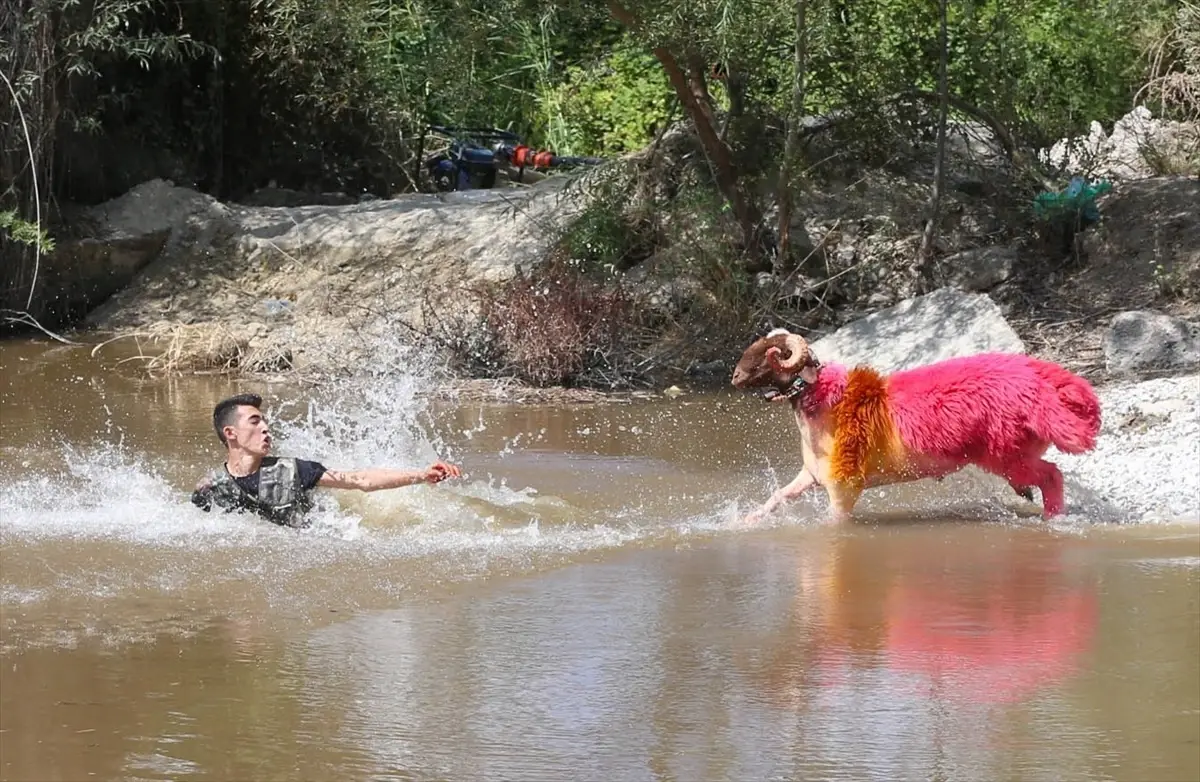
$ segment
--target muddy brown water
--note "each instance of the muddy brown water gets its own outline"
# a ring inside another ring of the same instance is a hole
[[[0,780],[1200,780],[1200,537],[1194,525],[1118,525],[1076,515],[1051,525],[993,481],[973,473],[867,494],[862,521],[839,529],[822,525],[821,501],[801,503],[757,530],[727,523],[799,467],[787,413],[755,399],[720,392],[597,407],[426,404],[416,359],[401,354],[376,375],[323,392],[213,378],[148,381],[118,352],[13,340],[0,347]],[[461,483],[368,495],[326,494],[313,529],[296,531],[194,509],[186,501],[192,483],[220,457],[207,419],[217,398],[251,387],[268,395],[281,452],[313,456],[332,466],[411,465],[442,453],[463,464]]]

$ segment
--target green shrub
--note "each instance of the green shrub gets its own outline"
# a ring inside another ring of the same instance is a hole
[[[563,118],[568,128],[572,152],[585,155],[614,156],[645,146],[669,119],[672,91],[663,70],[652,54],[626,38],[598,63],[568,67],[564,83],[560,87]]]

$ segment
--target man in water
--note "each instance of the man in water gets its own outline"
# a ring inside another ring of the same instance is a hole
[[[437,483],[448,478],[462,476],[459,467],[439,461],[424,470],[408,470],[377,468],[349,471],[330,470],[318,462],[294,458],[269,456],[271,438],[266,420],[261,411],[262,397],[255,394],[242,394],[220,401],[213,410],[213,425],[219,439],[226,448],[225,465],[211,473],[198,484],[191,498],[192,503],[208,512],[214,504],[228,511],[250,510],[277,524],[305,528],[310,522],[303,517],[312,505],[310,494],[315,486],[372,491],[404,487],[420,483]]]

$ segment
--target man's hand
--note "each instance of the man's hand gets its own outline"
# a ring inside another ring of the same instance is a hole
[[[190,500],[192,504],[206,511],[210,510],[212,502],[210,495],[212,484],[210,477],[206,476],[197,483],[195,489],[191,495]]]
[[[461,477],[461,469],[457,466],[442,461],[438,461],[426,469],[424,473],[423,479],[426,483],[435,484],[447,479]]]

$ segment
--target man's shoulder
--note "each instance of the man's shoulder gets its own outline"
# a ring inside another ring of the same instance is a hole
[[[192,503],[205,510],[209,509],[214,502],[219,506],[229,510],[237,507],[243,499],[244,489],[234,477],[222,465],[211,470],[198,482],[191,498]]]
[[[320,461],[301,459],[296,459],[296,471],[297,477],[301,485],[306,489],[310,489],[316,486],[319,481],[328,470]]]
[[[270,456],[264,458],[260,465],[260,470],[265,467],[269,467],[282,464],[289,467],[293,467],[300,471],[308,472],[315,470],[319,470],[323,471],[327,469],[320,461],[293,456]]]
[[[223,465],[206,470],[196,487],[197,490],[211,488],[217,484],[231,480],[232,478]]]

